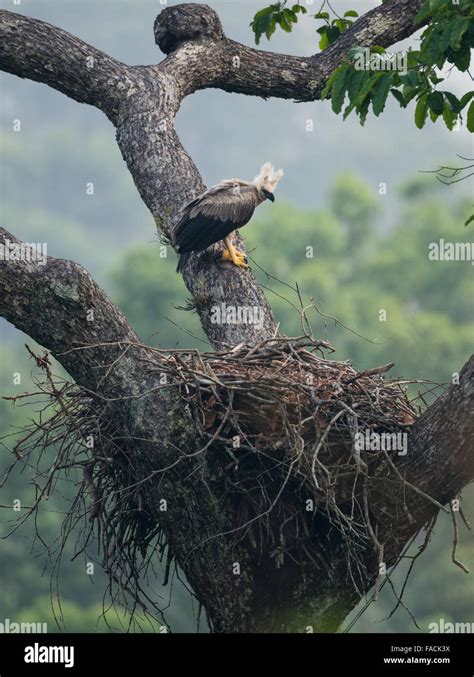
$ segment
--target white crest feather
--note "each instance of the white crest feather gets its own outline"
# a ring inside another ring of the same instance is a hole
[[[283,177],[284,173],[282,169],[275,170],[273,165],[269,162],[266,162],[261,168],[259,173],[254,179],[253,183],[259,190],[263,188],[271,192],[273,192],[279,181]]]

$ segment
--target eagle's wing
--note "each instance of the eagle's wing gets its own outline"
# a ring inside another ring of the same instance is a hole
[[[179,220],[174,227],[172,233],[172,240],[179,253],[204,250],[212,244],[221,240],[238,228],[242,227],[250,220],[257,205],[257,189],[251,184],[237,180],[227,180],[218,184],[187,204],[183,209]]]

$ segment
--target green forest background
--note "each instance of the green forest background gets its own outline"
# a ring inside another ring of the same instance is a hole
[[[455,153],[468,155],[472,147],[464,130],[450,134],[442,126],[416,130],[411,113],[389,105],[386,115],[361,127],[354,121],[343,122],[331,114],[327,103],[297,104],[204,91],[185,101],[177,119],[178,132],[209,185],[230,175],[251,178],[268,158],[286,170],[274,205],[264,205],[244,232],[253,267],[286,334],[301,334],[296,283],[305,304],[312,298],[322,313],[339,319],[345,327],[315,312],[309,315],[315,336],[328,339],[336,350],[335,359],[351,359],[359,370],[395,361],[393,375],[449,382],[472,352],[474,332],[472,263],[428,261],[428,244],[442,238],[451,242],[472,240],[472,227],[463,227],[473,205],[468,182],[449,187],[418,171],[459,162]],[[171,250],[162,250],[150,216],[139,197],[114,141],[114,128],[98,113],[40,85],[1,75],[1,224],[24,241],[48,242],[48,254],[72,259],[84,265],[106,290],[144,341],[165,347],[208,347],[195,315],[179,309],[188,299]],[[74,542],[68,543],[58,579],[43,543],[34,537],[34,525],[28,521],[6,539],[16,513],[9,508],[15,498],[28,505],[34,493],[27,468],[0,488],[0,621],[48,622],[50,631],[62,630],[91,632],[125,627],[129,617],[118,609],[102,614],[107,581],[97,566],[93,576],[86,574],[86,556],[73,559]],[[160,5],[156,2],[60,2],[38,1],[13,8],[63,27],[129,63],[152,63],[160,58],[153,43],[151,26]],[[424,632],[431,621],[473,622],[473,579],[451,563],[451,519],[441,516],[429,547],[418,561],[403,598]],[[5,322],[1,324],[0,394],[12,396],[28,390],[37,371],[23,345],[35,343]],[[195,607],[186,588],[175,575],[171,585],[163,587],[159,578],[149,583],[152,595],[161,597],[165,621],[173,631],[196,631]],[[417,631],[403,607],[385,621],[396,601],[388,586],[353,626],[355,632]],[[34,408],[0,400],[0,476],[11,461],[11,446],[17,430],[35,415]],[[213,1],[229,36],[251,45],[249,23],[260,3]],[[66,485],[50,498],[37,517],[43,542],[53,544],[60,534],[63,511],[72,488]],[[271,49],[304,54],[315,52],[316,33],[304,24],[296,36],[276,36]],[[458,557],[474,570],[473,536],[462,527]],[[474,493],[466,489],[462,508],[469,517],[474,516]],[[398,589],[403,581],[403,565],[392,578]],[[373,6],[374,2],[357,2],[359,13]],[[13,132],[13,119],[21,119],[21,132]],[[86,194],[86,183],[94,182],[94,196]],[[13,385],[13,373],[21,373],[22,384]],[[306,131],[306,120],[314,119],[314,132]],[[464,83],[453,79],[453,91],[459,91]],[[387,321],[379,321],[379,310],[386,309]],[[381,182],[387,185],[387,195],[378,193]],[[341,11],[356,4],[339,1]],[[313,247],[314,258],[306,258],[307,247]]]

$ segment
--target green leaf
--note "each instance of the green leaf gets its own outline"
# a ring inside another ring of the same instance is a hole
[[[344,13],[344,17],[358,17],[358,15],[357,11],[353,10],[349,10]]]
[[[417,16],[415,18],[415,23],[419,23],[428,17],[433,15],[443,4],[445,4],[446,0],[425,0],[425,2]]]
[[[274,32],[276,28],[275,15],[279,12],[280,4],[273,4],[257,12],[253,20],[250,25],[255,35],[255,41],[258,46],[261,36],[265,34],[268,40]]]
[[[350,103],[345,109],[343,115],[343,119],[344,121],[355,107],[355,103]]]
[[[286,32],[291,32],[292,30],[292,26],[288,14],[285,14],[285,11],[287,12],[291,10],[282,10],[284,11],[278,16],[277,20],[281,28]]]
[[[407,87],[412,87],[418,84],[418,82],[419,76],[417,71],[413,70],[409,70],[405,75],[400,75],[400,80],[403,84],[409,86]]]
[[[415,122],[416,126],[420,129],[424,126],[426,120],[427,112],[427,104],[428,94],[423,94],[418,100],[415,111]]]
[[[341,33],[338,27],[332,26],[323,26],[316,30],[321,36],[319,43],[320,49],[323,50],[330,44],[336,40],[340,35]]]
[[[340,29],[336,26],[332,26],[327,29],[326,33],[329,45],[330,44],[331,44],[339,37],[341,33]]]
[[[420,90],[419,88],[415,88],[409,92],[404,92],[403,95],[407,104],[416,96],[421,94]]]
[[[450,28],[449,43],[454,50],[460,49],[461,45],[461,40],[464,34],[468,30],[470,23],[468,17],[458,17],[452,22],[450,22],[449,26]]]
[[[440,44],[443,36],[444,26],[434,24],[429,26],[427,30],[423,34],[421,44],[422,47],[421,52],[421,57],[424,63],[431,65],[436,64],[440,58],[445,56],[445,52],[446,46],[442,51],[440,48]]]
[[[278,24],[285,32],[291,32],[293,25],[298,22],[297,12],[306,13],[306,9],[300,5],[295,4],[291,9],[285,7],[286,0],[272,4],[256,13],[250,25],[255,35],[255,41],[258,45],[263,34],[270,40]]]
[[[331,101],[332,109],[336,114],[340,113],[344,101],[347,83],[350,75],[350,71],[346,65],[339,72],[334,81],[331,92]]]
[[[455,95],[450,92],[443,92],[444,96],[449,102],[452,111],[457,114],[461,111],[460,101],[459,101]]]
[[[392,80],[392,73],[384,73],[382,77],[378,82],[376,88],[372,97],[372,106],[374,114],[378,116],[381,114],[385,107],[385,103],[388,95]]]
[[[320,97],[321,95],[321,99],[325,99],[328,95],[332,88],[334,81],[336,78],[340,69],[344,67],[342,66],[334,70],[328,79],[325,86],[322,91]]]
[[[470,223],[474,221],[474,214],[472,214],[466,221],[464,225],[467,227]]]
[[[271,5],[265,8],[264,8],[256,13],[255,15],[252,23],[267,15],[273,13],[277,8],[278,10],[278,5]]]
[[[453,129],[455,118],[456,120],[456,115],[446,101],[443,107],[442,116],[447,128],[451,131]]]
[[[265,32],[265,34],[268,40],[270,39],[271,35],[275,32],[276,28],[276,23],[275,18],[271,17],[268,22]]]
[[[438,116],[442,114],[444,105],[444,101],[443,96],[441,92],[436,91],[429,94],[427,101],[428,105],[432,112]]]
[[[467,45],[461,49],[454,51],[448,50],[448,61],[455,64],[455,65],[460,71],[464,72],[468,70],[470,63],[471,56],[471,52],[468,45]]]
[[[347,91],[349,99],[352,103],[355,100],[360,92],[362,84],[365,78],[370,77],[370,76],[367,72],[353,68],[347,85]]]
[[[355,101],[358,112],[361,107],[365,108],[365,104],[367,101],[367,111],[370,101],[370,97],[367,96],[375,86],[377,82],[385,73],[379,72],[375,73],[371,73],[368,78],[364,83]]]
[[[370,103],[370,96],[367,96],[360,106],[358,107],[358,111],[360,123],[363,126],[365,123],[367,116]]]
[[[395,71],[393,75],[393,87],[398,87],[402,84],[401,83],[398,71]]]
[[[440,54],[443,54],[450,45],[452,41],[452,24],[453,22],[449,22],[439,27],[440,30],[438,42],[438,49]],[[460,46],[459,44],[455,49],[459,48]]]
[[[319,47],[321,51],[322,51],[327,47],[329,43],[327,35],[327,27],[325,30],[321,32],[321,37],[319,41]],[[320,32],[321,28],[320,30],[317,32]]]
[[[316,19],[329,19],[329,13],[327,12],[321,12],[314,15],[315,20]]]
[[[354,60],[358,58],[360,54],[361,55],[362,55],[366,53],[366,48],[359,46],[354,46],[347,51],[347,55],[350,60]]]
[[[409,49],[407,53],[407,65],[408,69],[417,68],[419,67],[420,61],[420,51],[415,50],[411,50]]]
[[[292,9],[286,8],[282,10],[282,14],[287,20],[290,24],[293,23],[297,23],[298,19],[295,12]]]
[[[404,96],[403,95],[399,90],[391,88],[393,89],[389,90],[391,91],[392,95],[396,98],[399,103],[401,107],[406,108],[407,104],[407,103]]]
[[[474,96],[474,91],[469,91],[461,97],[459,104],[460,104],[460,110],[462,110],[465,106]]]
[[[470,105],[468,110],[467,119],[467,129],[472,133],[474,133],[474,100]]]

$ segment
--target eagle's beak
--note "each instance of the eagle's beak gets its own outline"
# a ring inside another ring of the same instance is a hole
[[[275,197],[273,193],[271,192],[267,192],[265,197],[273,203],[275,201]]]

